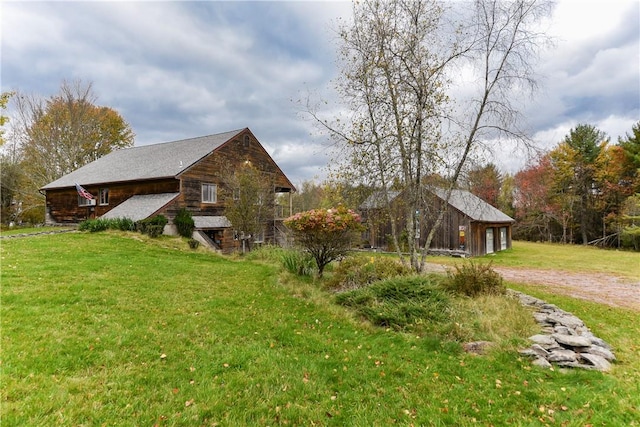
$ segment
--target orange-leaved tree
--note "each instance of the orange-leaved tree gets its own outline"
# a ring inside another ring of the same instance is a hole
[[[296,243],[310,253],[314,259],[318,268],[318,276],[322,277],[325,267],[332,261],[338,259],[346,254],[350,248],[356,232],[363,229],[360,215],[350,209],[341,206],[337,208],[325,209],[316,209],[298,213],[286,219],[283,223],[292,231]]]

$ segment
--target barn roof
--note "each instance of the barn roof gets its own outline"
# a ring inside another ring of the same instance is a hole
[[[452,190],[448,203],[453,207],[475,221],[497,223],[515,222],[515,220],[496,208],[468,191],[456,189]],[[431,191],[442,200],[446,200],[446,190],[440,189],[432,189]]]
[[[454,189],[451,193],[448,204],[474,221],[493,223],[507,223],[516,221],[488,203],[466,190]],[[360,210],[368,210],[380,208],[384,206],[382,191],[376,191],[367,198],[360,206]],[[439,188],[428,188],[427,190],[434,194],[442,200],[446,200],[446,190]],[[400,196],[401,192],[389,190],[388,194],[390,201]]]
[[[85,185],[174,177],[233,138],[246,129],[242,129],[222,133],[194,138],[117,150],[58,179],[42,187],[43,190],[71,187],[77,183]]]
[[[385,206],[386,202],[385,203],[384,192],[383,190],[374,191],[360,206],[359,209],[364,210],[379,209]],[[390,201],[394,200],[394,199],[400,195],[400,191],[392,190],[388,190],[387,195]]]
[[[131,197],[106,213],[101,218],[111,219],[116,218],[126,218],[134,221],[138,221],[149,217],[169,203],[179,195],[179,193],[158,193],[160,194],[137,195]]]
[[[206,229],[227,228],[232,226],[231,222],[227,218],[226,216],[193,216],[194,224],[196,229]]]

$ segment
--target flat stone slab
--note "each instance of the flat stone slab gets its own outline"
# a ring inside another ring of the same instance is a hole
[[[575,316],[571,315],[566,315],[562,314],[552,313],[547,316],[548,321],[565,326],[569,328],[576,328],[584,325],[583,321]]]
[[[589,347],[583,352],[580,354],[587,353],[599,356],[610,362],[611,362],[617,359],[616,358],[614,354],[609,349],[595,345],[593,345]]]
[[[552,364],[543,357],[539,357],[531,363],[533,364],[533,365],[544,369],[548,369],[552,367]]]
[[[604,358],[598,355],[587,353],[580,353],[580,357],[591,365],[596,369],[602,371],[609,371],[611,368],[611,364]]]
[[[570,350],[552,350],[547,358],[548,362],[577,362],[577,355],[574,351]]]
[[[565,345],[573,347],[588,347],[592,344],[590,339],[581,336],[575,335],[571,335],[555,333],[551,336],[557,342],[562,345]]]
[[[537,334],[530,337],[529,336],[529,340],[546,348],[551,347],[556,347],[558,346],[556,340],[550,335],[541,334]]]

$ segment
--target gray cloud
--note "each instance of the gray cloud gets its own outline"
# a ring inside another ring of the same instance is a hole
[[[2,90],[17,89],[46,96],[56,93],[62,80],[78,78],[93,82],[99,104],[116,108],[134,128],[138,145],[167,141],[249,127],[295,183],[324,176],[323,168],[329,160],[328,139],[307,120],[301,119],[300,106],[292,101],[310,92],[317,98],[333,98],[329,82],[336,76],[335,55],[335,29],[338,19],[349,19],[351,5],[346,2],[4,2],[2,17]],[[587,122],[600,126],[614,138],[630,129],[632,123],[640,118],[639,4],[633,3],[607,33],[570,42],[559,41],[557,48],[542,59],[541,73],[546,76],[539,97],[522,111],[531,125],[533,136],[546,146],[578,123]]]

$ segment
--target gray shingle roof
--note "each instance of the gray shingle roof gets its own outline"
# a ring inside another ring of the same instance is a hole
[[[226,216],[193,216],[194,223],[196,229],[206,229],[227,228],[232,226],[231,222],[227,218]]]
[[[218,134],[176,141],[117,150],[58,179],[42,187],[43,190],[70,187],[78,183],[82,185],[88,185],[115,182],[121,182],[170,177],[175,177],[182,171],[206,156],[244,130],[242,129]]]
[[[514,222],[516,221],[488,203],[466,190],[453,189],[449,201],[450,205],[475,221],[498,223]],[[382,191],[376,191],[363,202],[360,206],[361,210],[377,209],[384,206]],[[444,201],[447,191],[437,188],[431,188],[428,190]],[[402,194],[398,191],[389,190],[389,197],[391,201]]]
[[[375,191],[360,205],[359,209],[364,210],[379,209],[385,206],[386,204],[384,197],[384,192],[381,190]],[[393,200],[400,195],[399,191],[392,190],[388,190],[388,196],[390,201]]]
[[[453,190],[449,199],[449,204],[475,221],[496,223],[513,222],[516,221],[501,211],[468,191],[456,189]],[[442,189],[432,189],[433,193],[444,200],[446,195],[446,191]]]
[[[149,217],[166,205],[179,195],[179,193],[157,193],[159,194],[137,195],[133,196],[123,202],[111,210],[101,217],[106,219],[121,218],[127,218],[134,221],[138,221]]]

